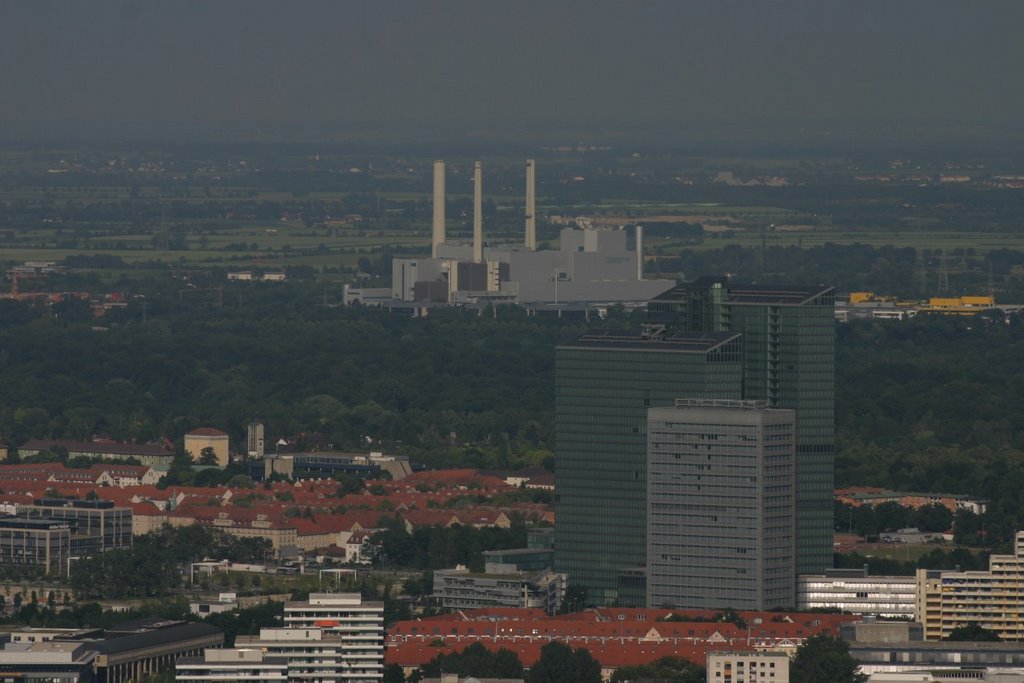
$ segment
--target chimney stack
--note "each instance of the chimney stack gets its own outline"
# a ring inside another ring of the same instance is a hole
[[[445,162],[437,159],[434,163],[433,176],[433,214],[432,247],[432,257],[437,258],[438,246],[445,243],[446,239],[445,230]]]
[[[526,195],[525,199],[526,203],[525,212],[525,248],[531,251],[536,251],[536,224],[535,213],[536,209],[535,202],[535,161],[531,159],[526,161]]]
[[[476,161],[474,165],[474,206],[473,229],[473,255],[474,261],[478,263],[483,261],[482,248],[483,237],[482,228],[482,167],[480,161]]]
[[[642,225],[636,225],[635,232],[635,246],[637,261],[637,280],[639,281],[644,279],[644,264],[643,241],[643,229]]]

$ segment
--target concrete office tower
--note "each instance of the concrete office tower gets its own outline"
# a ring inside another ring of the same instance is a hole
[[[557,483],[555,541],[555,570],[569,575],[570,586],[586,589],[588,601],[601,606],[616,602],[623,606],[643,607],[644,600],[642,567],[646,554],[647,411],[651,408],[672,406],[678,397],[739,398],[741,394],[740,334],[720,333],[666,335],[654,328],[640,334],[617,332],[592,333],[557,348],[555,382]]]
[[[673,407],[649,409],[647,427],[647,499],[646,600],[648,608],[669,605],[680,608],[764,610],[795,607],[795,411],[768,408],[766,401],[679,399]]]
[[[641,225],[637,225],[635,229],[635,247],[637,262],[637,280],[643,280],[644,263],[643,244],[643,228]]]
[[[536,242],[536,216],[535,185],[536,181],[535,176],[535,163],[532,159],[526,161],[525,234],[525,246],[527,250],[535,251],[537,247]]]
[[[474,205],[473,228],[473,258],[474,262],[479,263],[483,261],[483,242],[482,219],[482,167],[480,161],[476,161],[474,165]]]
[[[667,325],[669,330],[696,332],[730,332],[742,334],[743,399],[767,400],[769,407],[796,410],[797,432],[796,497],[797,513],[797,574],[819,574],[833,565],[833,491],[835,436],[834,398],[835,394],[835,292],[832,286],[752,285],[733,284],[723,277],[706,277],[677,286],[652,299],[648,306],[651,321]]]
[[[445,161],[436,159],[433,170],[433,214],[432,237],[432,258],[438,258],[438,246],[445,243],[446,239],[445,228]]]

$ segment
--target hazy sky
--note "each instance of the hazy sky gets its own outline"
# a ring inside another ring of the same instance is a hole
[[[385,127],[443,122],[459,128],[577,126],[656,123],[684,125],[717,121],[790,124],[948,122],[1020,126],[1024,111],[1024,1],[935,0],[748,2],[674,0],[661,2],[450,0],[279,1],[157,0],[0,0],[0,125],[30,122],[56,126],[61,123],[229,124],[335,122],[340,125]]]

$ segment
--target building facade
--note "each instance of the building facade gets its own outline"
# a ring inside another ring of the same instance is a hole
[[[364,602],[359,594],[348,594],[312,593],[307,601],[294,601],[285,603],[284,620],[286,630],[315,629],[321,630],[324,638],[338,638],[342,667],[351,674],[345,681],[359,682],[380,680],[383,673],[384,627],[382,602]]]
[[[566,576],[549,571],[531,572],[499,572],[489,569],[485,572],[471,572],[463,567],[459,568],[434,571],[432,600],[441,608],[447,610],[472,609],[492,607],[540,608],[551,615],[560,607],[566,586]]]
[[[589,334],[556,349],[556,487],[555,570],[569,575],[570,585],[585,588],[588,601],[598,605],[616,603],[643,606],[642,589],[620,596],[620,582],[643,564],[646,555],[647,415],[649,408],[671,406],[680,397],[739,398],[742,387],[740,335],[734,333],[670,334],[655,326],[640,334],[606,332]]]
[[[797,608],[801,610],[815,610],[836,609],[855,614],[898,619],[914,619],[916,615],[916,578],[911,576],[870,576],[866,569],[833,569],[817,575],[800,575],[797,581]]]
[[[708,683],[789,683],[789,656],[782,652],[745,652],[708,652],[706,669]]]
[[[1017,531],[1012,555],[990,555],[988,571],[952,571],[919,569],[917,573],[916,600],[917,619],[924,625],[924,639],[929,640],[940,640],[946,637],[957,627],[976,624],[997,633],[1005,641],[1024,641],[1024,575],[1024,531]]]
[[[184,439],[184,450],[188,453],[192,460],[197,462],[201,460],[203,451],[207,448],[211,449],[216,459],[216,465],[224,469],[229,463],[229,435],[224,432],[214,428],[202,427],[185,434]]]
[[[57,498],[38,499],[31,505],[17,505],[17,517],[26,519],[64,522],[71,528],[71,551],[73,555],[84,556],[119,548],[130,548],[133,540],[132,526],[133,522],[131,508],[116,507],[113,502],[100,500],[73,500]]]
[[[766,401],[679,399],[672,408],[652,408],[648,410],[647,443],[646,606],[702,609],[733,608],[751,610],[794,607],[795,568],[794,547],[795,525],[795,418],[794,411],[768,408]]]
[[[834,450],[835,319],[835,292],[832,286],[737,285],[722,277],[702,277],[692,283],[679,285],[652,299],[648,307],[652,321],[661,322],[671,330],[694,332],[734,332],[742,335],[742,399],[767,400],[769,407],[796,410],[797,430],[796,504],[797,508],[796,564],[799,573],[819,573],[832,566]]]
[[[71,553],[71,529],[69,524],[61,521],[12,517],[0,519],[0,565],[8,566],[31,567],[46,574],[55,575],[66,574]]]

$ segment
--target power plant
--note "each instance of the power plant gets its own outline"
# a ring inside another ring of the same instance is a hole
[[[449,243],[446,236],[445,215],[445,161],[436,160],[433,167],[433,217],[431,258],[397,258],[393,259],[391,301],[424,303],[507,303],[562,306],[643,302],[675,285],[674,279],[645,280],[643,274],[643,234],[640,225],[635,228],[635,249],[629,250],[625,229],[597,229],[584,222],[561,230],[557,249],[538,249],[536,203],[536,163],[531,158],[525,165],[524,239],[521,245],[485,246],[483,224],[483,164],[477,160],[473,166],[473,234],[471,243]]]

